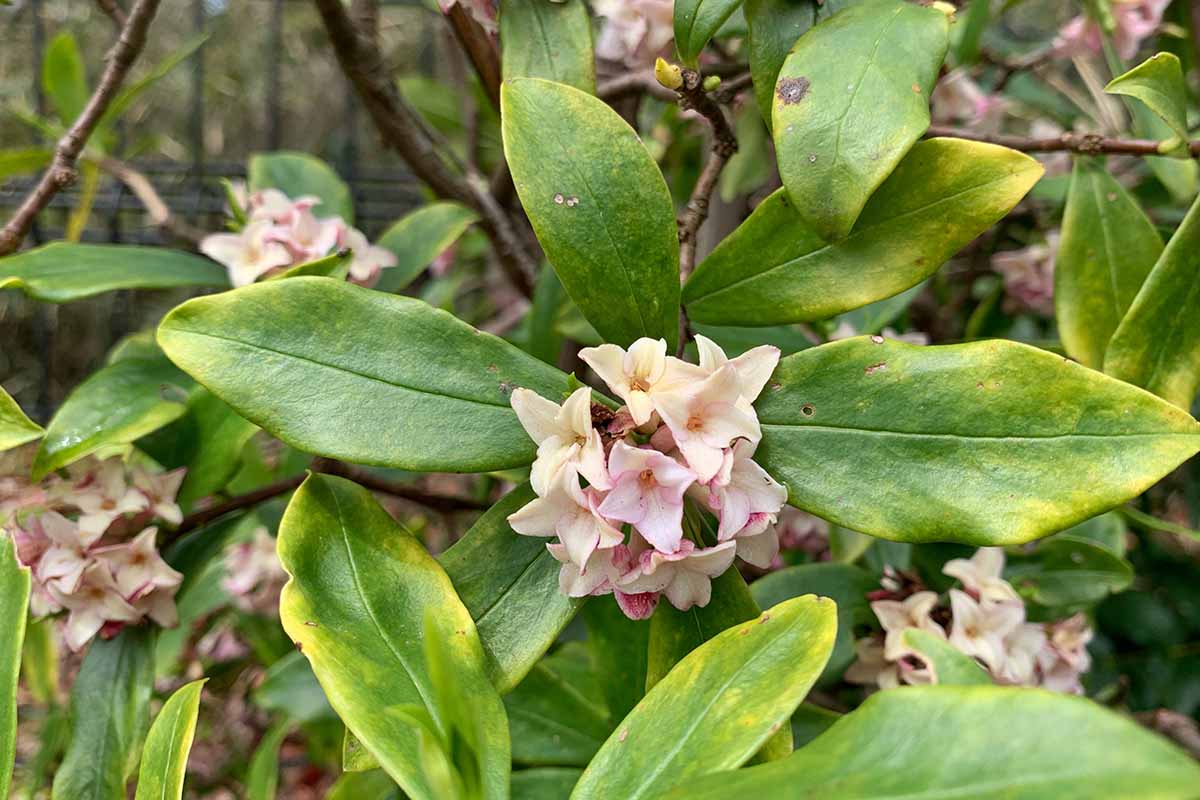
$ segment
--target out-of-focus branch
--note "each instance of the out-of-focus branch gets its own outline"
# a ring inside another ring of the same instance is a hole
[[[607,102],[638,94],[648,94],[662,100],[673,101],[677,99],[676,93],[659,84],[655,77],[653,70],[641,70],[643,71],[630,72],[608,80],[598,85],[597,90],[597,96]]]
[[[110,158],[98,158],[93,161],[102,171],[123,183],[138,199],[143,205],[155,226],[192,245],[197,245],[207,233],[190,225],[175,215],[146,176],[126,163]]]
[[[461,3],[455,3],[446,12],[446,17],[456,37],[475,69],[489,99],[498,111],[500,107],[500,99],[501,67],[499,55],[494,40],[472,16]]]
[[[76,163],[84,147],[119,90],[133,64],[145,46],[148,29],[158,9],[160,0],[137,0],[115,45],[106,57],[106,65],[99,82],[80,115],[57,144],[52,161],[39,182],[0,233],[0,256],[8,255],[18,249],[37,216],[57,193],[74,182],[77,176]]]
[[[1147,156],[1164,155],[1159,149],[1160,142],[1151,140],[1137,140],[1110,138],[1096,134],[1082,134],[1068,133],[1053,137],[1030,137],[1000,134],[983,134],[964,129],[940,126],[930,126],[925,137],[952,137],[996,144],[1025,152],[1069,152],[1088,155],[1106,154]],[[1200,156],[1200,140],[1188,143],[1189,154],[1194,157]]]
[[[107,15],[120,30],[127,25],[127,16],[117,3],[116,0],[97,0],[97,4],[101,11]]]
[[[399,95],[377,45],[360,34],[340,0],[314,0],[342,69],[357,91],[385,144],[400,154],[414,173],[444,199],[457,200],[475,209],[481,216],[481,226],[493,244],[505,273],[517,289],[527,297],[532,295],[532,277],[536,271],[536,262],[525,248],[510,218],[491,195],[484,180],[478,176],[457,174],[451,169],[448,157],[429,135],[419,114]]]
[[[407,500],[437,511],[485,510],[491,506],[487,502],[465,497],[434,494],[381,478],[362,468],[331,459],[319,458],[314,460],[312,467],[314,471],[346,478],[372,491]]]
[[[1200,760],[1200,727],[1194,719],[1181,713],[1166,709],[1158,709],[1153,711],[1136,713],[1135,719],[1144,726],[1165,736],[1191,755],[1195,759]]]

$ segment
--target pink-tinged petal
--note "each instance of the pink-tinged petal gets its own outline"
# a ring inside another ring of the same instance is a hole
[[[89,559],[73,549],[55,546],[50,548],[43,554],[36,571],[37,579],[44,583],[52,584],[61,592],[69,594],[77,590],[85,571],[89,565]]]
[[[723,542],[730,539],[744,529],[749,521],[751,513],[751,505],[749,496],[745,492],[737,491],[720,491],[718,495],[720,504],[719,515],[718,540]]]
[[[715,578],[722,574],[732,565],[736,550],[735,542],[725,542],[709,548],[695,550],[687,556],[685,564],[687,570],[700,573]]]
[[[599,534],[598,549],[605,550],[619,546],[623,546],[625,537],[619,528],[612,525],[603,516],[598,509],[604,498],[601,493],[592,489],[582,490],[587,506],[593,517]],[[627,551],[622,555],[628,559]],[[618,557],[614,554],[613,558]]]
[[[579,445],[573,442],[568,442],[556,435],[552,435],[543,441],[538,447],[536,460],[531,467],[530,480],[533,490],[539,495],[544,495],[551,491],[553,486],[568,477],[574,478],[576,474],[577,457],[580,449]]]
[[[95,542],[99,535],[87,534],[80,530],[78,525],[55,511],[48,511],[38,515],[36,523],[43,535],[52,542],[62,547],[74,549],[85,549]]]
[[[558,405],[525,388],[517,388],[512,393],[509,401],[519,420],[534,442],[540,445],[544,440],[559,432],[559,426],[556,420],[561,409]]]
[[[669,553],[677,551],[683,537],[682,526],[683,505],[681,496],[675,497],[665,496],[663,489],[645,492],[642,497],[645,504],[645,512],[641,521],[635,524],[639,533],[657,550]]]
[[[140,599],[136,606],[138,612],[148,617],[159,626],[166,628],[172,628],[177,626],[179,622],[178,613],[174,595],[171,590],[159,589]]]
[[[762,345],[746,352],[731,361],[738,375],[742,396],[751,403],[758,398],[770,377],[777,367],[781,354],[779,348],[771,345]]]
[[[694,606],[705,607],[711,599],[711,579],[704,574],[685,570],[678,570],[674,579],[665,589],[664,593],[675,608],[681,611],[686,611]]]
[[[592,432],[591,411],[591,390],[587,387],[580,387],[571,394],[562,406],[558,419],[559,429],[572,431],[576,436],[587,436]]]
[[[199,245],[200,252],[217,262],[228,267],[240,262],[247,245],[241,234],[225,233],[207,235],[203,238]]]
[[[696,474],[697,480],[703,483],[707,483],[713,479],[720,470],[724,459],[723,448],[710,446],[700,439],[693,438],[682,441],[677,439],[677,444],[692,471]]]
[[[99,610],[94,608],[83,608],[76,610],[72,610],[64,628],[64,640],[71,651],[78,652],[98,633],[103,626],[105,621],[100,615]]]
[[[625,399],[629,391],[629,384],[625,370],[625,353],[618,345],[604,344],[597,347],[591,347],[580,350],[579,355],[618,397]]]
[[[753,536],[740,536],[735,539],[736,547],[736,555],[744,561],[760,569],[768,569],[779,553],[780,548],[778,534],[774,529],[769,528]]]
[[[514,531],[523,535],[545,537],[555,536],[557,523],[564,513],[568,513],[571,503],[562,491],[555,491],[545,497],[536,498],[514,513],[508,516],[507,521]]]
[[[599,540],[599,535],[595,518],[588,509],[578,508],[560,517],[556,529],[559,539],[566,548],[572,562],[585,566],[595,550]]]
[[[614,591],[614,596],[619,607],[628,619],[637,621],[649,619],[658,605],[659,594],[654,592],[646,592],[634,594],[630,594],[620,591]]]
[[[701,436],[706,443],[713,447],[724,448],[731,446],[733,442],[739,439],[747,439],[753,442],[761,441],[761,428],[755,415],[740,408],[736,404],[720,403],[712,403],[704,408],[703,413],[705,422]]]
[[[635,524],[641,521],[646,512],[646,504],[637,474],[633,472],[626,472],[615,484],[600,504],[598,509],[600,514],[607,518]]]
[[[593,430],[588,437],[586,444],[578,452],[577,458],[579,474],[585,478],[593,488],[600,490],[608,490],[613,485],[605,463],[604,447],[599,432]]]
[[[663,425],[658,428],[650,438],[649,443],[651,447],[665,454],[669,454],[677,449],[676,443],[669,427]]]

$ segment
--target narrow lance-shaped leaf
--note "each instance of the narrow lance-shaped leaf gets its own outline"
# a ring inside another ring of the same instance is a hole
[[[126,783],[136,767],[149,722],[149,706],[153,685],[156,630],[144,625],[127,628],[111,641],[97,638],[91,645],[73,685],[70,704],[71,729],[69,742],[53,784],[52,800],[123,800],[126,796]]]
[[[644,697],[646,681],[649,637],[651,622],[628,620],[615,601],[602,600],[585,605],[582,618],[587,630],[587,643],[597,670],[598,679],[612,719],[620,720]]]
[[[157,337],[168,356],[241,414],[291,445],[311,453],[358,463],[421,471],[486,471],[520,466],[532,462],[535,448],[508,403],[512,389],[523,386],[555,399],[567,388],[564,374],[497,338],[477,331],[452,316],[415,299],[388,295],[321,278],[293,278],[190,301],[173,310],[161,323]]]
[[[376,287],[380,291],[398,292],[409,284],[445,250],[456,242],[478,218],[476,212],[458,203],[450,202],[439,202],[422,207],[406,215],[387,229],[377,241],[377,245],[391,251],[397,258],[397,264],[384,270]]]
[[[1029,156],[998,146],[955,139],[933,139],[916,145],[871,198],[849,237],[827,244],[801,216],[786,190],[779,190],[762,202],[745,222],[703,261],[684,287],[683,297],[692,321],[718,325],[771,325],[827,318],[894,295],[920,283],[957,252],[1009,212],[1041,177],[1043,168]]]
[[[764,438],[755,458],[789,489],[790,503],[845,527],[887,539],[912,542],[951,541],[977,545],[1022,543],[1063,529],[1135,497],[1200,449],[1200,423],[1154,396],[1051,353],[1013,342],[997,341],[921,348],[873,336],[825,344],[784,359],[756,404]]]
[[[33,478],[37,480],[49,473],[86,456],[107,445],[129,443],[177,419],[185,413],[186,387],[192,382],[165,358],[123,360],[98,370],[73,391],[49,422],[33,464]]]
[[[53,156],[53,151],[46,148],[9,148],[0,150],[0,180],[19,175],[34,172],[48,165]]]
[[[248,187],[251,192],[272,188],[281,191],[294,200],[309,195],[317,197],[320,201],[312,210],[319,217],[340,217],[348,224],[353,224],[354,218],[353,200],[349,187],[326,162],[311,155],[299,152],[278,151],[252,155],[248,163],[247,174]]]
[[[741,4],[743,0],[675,0],[673,17],[676,46],[683,61],[690,66],[695,67],[701,52],[712,37]]]
[[[79,244],[56,242],[0,259],[0,289],[11,288],[19,289],[35,300],[56,303],[68,302],[119,289],[154,289],[180,287],[200,287],[225,288],[229,285],[225,269],[210,260],[183,252],[160,248],[120,245]]]
[[[673,204],[664,179],[634,130],[603,101],[565,85],[528,77],[505,82],[501,90],[504,148],[518,194],[546,254],[572,300],[605,340],[626,346],[639,337],[664,338],[672,345],[677,337],[679,252]]]
[[[4,632],[0,639],[0,797],[8,797],[16,749],[17,723],[17,693],[22,651],[28,614],[28,604],[31,582],[30,571],[18,562],[14,540],[6,534],[0,534],[0,629]]]
[[[458,599],[449,578],[415,538],[398,526],[364,489],[340,478],[312,475],[295,494],[281,522],[278,547],[281,562],[291,577],[281,596],[281,619],[285,629],[308,659],[333,708],[371,754],[414,800],[435,797],[423,773],[419,733],[405,707],[424,709],[438,725],[445,725],[421,648],[423,619],[427,608],[436,611],[441,622],[461,640],[463,680],[483,681],[483,653],[472,617]],[[485,761],[485,797],[507,797],[509,760],[503,709],[487,735],[503,738],[480,747]]]
[[[591,20],[583,0],[561,0],[554,2],[539,0],[504,0],[500,7],[500,27],[501,61],[504,81],[525,77],[545,79],[568,85],[588,93],[595,93],[595,62],[592,43]]]
[[[0,386],[0,452],[8,450],[38,438],[43,435],[43,429],[27,417],[13,398]]]
[[[1054,285],[1055,314],[1064,347],[1069,355],[1089,367],[1100,370],[1109,341],[1164,248],[1160,235],[1132,196],[1107,171],[1102,162],[1081,157],[1075,163],[1065,209],[1060,244],[1055,262]]]
[[[49,99],[62,124],[68,126],[77,118],[87,102],[89,94],[85,70],[75,37],[70,31],[62,31],[51,40],[42,58],[42,88]]]
[[[593,661],[594,647],[590,652],[578,642],[566,644],[554,654],[539,661],[518,687],[504,697],[512,739],[512,756],[515,763],[542,766],[586,766],[612,731],[616,720],[608,712],[599,681],[605,680],[604,667]],[[595,603],[588,607],[600,607],[604,603]]]
[[[1105,355],[1104,370],[1113,376],[1145,388],[1184,409],[1190,409],[1200,385],[1200,199],[1197,199],[1166,246],[1110,341]]]
[[[279,777],[281,748],[284,740],[296,724],[289,719],[284,717],[275,721],[264,734],[250,758],[246,779],[246,792],[247,800],[276,800]]]
[[[807,746],[781,762],[706,777],[681,786],[668,796],[673,800],[723,800],[734,797],[838,798],[842,800],[874,800],[918,796],[924,800],[1087,797],[1091,800],[1114,800],[1131,797],[1182,800],[1193,797],[1200,782],[1200,765],[1160,736],[1087,699],[1028,688],[976,686],[906,687],[877,693]]]
[[[831,241],[846,237],[872,194],[929,126],[928,100],[948,46],[949,17],[938,9],[899,0],[866,0],[834,15],[802,36],[782,65],[775,91],[772,123],[781,178],[799,214],[823,240]]]
[[[479,518],[463,537],[438,558],[454,586],[460,600],[472,615],[484,649],[491,678],[502,694],[517,685],[572,619],[584,600],[566,597],[559,589],[558,580],[560,565],[546,550],[544,539],[519,535],[507,524],[507,517],[531,501],[535,495],[527,483],[511,492]]]
[[[1170,127],[1180,145],[1184,145],[1188,139],[1187,112],[1188,105],[1187,90],[1180,60],[1174,53],[1160,52],[1122,75],[1115,78],[1105,87],[1105,92],[1137,98]],[[1186,157],[1186,147],[1183,152]]]
[[[135,800],[179,800],[182,796],[187,759],[193,742],[201,693],[207,678],[188,683],[175,692],[164,705],[150,729],[142,755]]]
[[[809,596],[786,601],[755,618],[722,632],[683,659],[659,682],[620,724],[585,771],[572,794],[572,798],[620,797],[626,800],[661,796],[666,790],[690,778],[740,766],[748,760],[792,714],[820,674],[832,648],[837,625],[833,601]]]
[[[990,685],[992,682],[988,674],[976,660],[958,650],[945,639],[918,628],[910,628],[902,632],[901,640],[907,650],[920,658],[932,674],[934,683],[941,685]]]

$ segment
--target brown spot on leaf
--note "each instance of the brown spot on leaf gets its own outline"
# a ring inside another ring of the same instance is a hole
[[[863,370],[866,375],[871,375],[877,372],[885,370],[887,367],[887,362],[880,362],[876,364],[868,366]]]
[[[629,729],[625,728],[627,729],[623,729],[619,735],[618,740],[620,742],[624,742],[628,737],[629,733]]]
[[[922,94],[921,87],[917,83],[913,83],[911,88],[914,93],[918,94]]]
[[[795,78],[781,78],[777,84],[776,95],[784,105],[790,105],[798,103],[806,97],[812,84],[805,76]]]
[[[767,622],[771,618],[769,613],[764,612],[759,620],[758,624],[762,624]]]
[[[314,621],[306,621],[304,624],[309,627],[315,628],[320,627],[317,625],[319,624]]]

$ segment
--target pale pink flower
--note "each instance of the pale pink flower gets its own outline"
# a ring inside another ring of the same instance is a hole
[[[739,532],[735,539],[737,557],[757,568],[765,570],[771,568],[780,552],[780,538],[777,530],[771,525],[769,516],[764,514],[753,514],[746,528]]]
[[[613,343],[582,349],[579,355],[627,406],[634,423],[641,426],[650,420],[654,411],[654,393],[677,388],[684,382],[702,379],[706,374],[698,367],[666,355],[666,340],[643,337],[634,342],[627,352]]]
[[[99,463],[80,480],[64,488],[63,500],[81,511],[78,523],[80,530],[93,541],[101,536],[115,520],[129,513],[137,513],[149,508],[149,502],[142,492],[128,485],[125,466],[121,460],[113,458]]]
[[[781,352],[777,347],[770,345],[758,346],[733,359],[729,359],[721,347],[707,337],[698,334],[695,339],[699,356],[699,366],[704,375],[711,375],[727,364],[732,366],[737,376],[739,391],[739,407],[752,414],[752,404],[759,396],[778,364]]]
[[[156,543],[157,529],[152,527],[144,530],[133,539],[124,543],[97,548],[91,554],[106,563],[122,596],[131,602],[134,598],[144,596],[157,589],[175,589],[181,584],[183,575],[166,564],[159,554]]]
[[[1036,684],[1037,674],[1037,660],[1040,653],[1044,650],[1047,639],[1043,625],[1032,623],[1022,623],[1006,637],[1004,644],[1004,656],[1002,665],[993,674],[998,682],[1010,685],[1032,686]]]
[[[124,599],[106,565],[100,562],[93,562],[83,573],[79,584],[74,591],[68,593],[60,591],[52,584],[48,587],[57,602],[70,612],[65,629],[64,638],[71,650],[78,651],[109,622],[121,623],[136,622],[142,615]]]
[[[222,582],[223,589],[234,598],[235,605],[247,611],[265,611],[277,606],[279,593],[288,578],[278,559],[275,540],[263,526],[255,529],[252,539],[235,545],[228,550],[225,557],[226,575]]]
[[[1087,650],[1087,645],[1093,637],[1093,631],[1083,614],[1076,614],[1066,619],[1057,621],[1046,626],[1045,647],[1037,654],[1037,663],[1042,675],[1041,686],[1052,691],[1076,694],[1083,694],[1083,688],[1080,678],[1091,666],[1091,657]]]
[[[599,58],[623,63],[632,67],[646,66],[652,64],[674,37],[673,20],[674,0],[593,0],[592,5],[596,14],[607,19],[596,42],[596,54]]]
[[[1005,561],[1004,550],[998,547],[987,547],[977,549],[970,559],[952,559],[944,564],[943,573],[960,581],[968,594],[978,600],[985,602],[1021,602],[1019,596],[1010,584],[1002,578]]]
[[[312,213],[311,208],[316,204],[315,197],[294,201],[291,214],[284,223],[276,226],[265,235],[266,241],[280,243],[291,255],[291,263],[304,263],[325,257],[336,247],[345,227],[340,218],[318,219]]]
[[[567,596],[576,598],[610,593],[618,579],[628,570],[631,564],[630,550],[623,544],[618,544],[607,549],[594,550],[582,567],[571,558],[565,546],[558,543],[547,543],[547,549],[554,558],[562,564],[559,576],[559,587],[561,592]]]
[[[931,116],[935,124],[965,124],[980,132],[998,133],[1004,118],[1006,103],[1003,97],[984,92],[972,78],[966,68],[957,68],[938,81],[931,96]]]
[[[1112,35],[1114,48],[1122,59],[1131,59],[1136,55],[1142,42],[1157,31],[1170,0],[1113,0],[1111,7],[1115,25]],[[1103,51],[1103,37],[1098,23],[1084,14],[1071,19],[1061,30],[1052,45],[1058,54],[1067,57],[1089,53],[1100,55]]]
[[[886,659],[883,644],[872,636],[856,641],[856,659],[846,670],[843,676],[847,682],[865,686],[877,686],[882,689],[897,688],[900,684],[899,670],[896,662]]]
[[[247,212],[247,216],[250,221],[266,220],[276,224],[285,224],[290,221],[296,210],[296,203],[306,208],[314,207],[322,202],[318,197],[306,195],[293,200],[280,190],[273,188],[267,188],[255,192],[246,199],[243,206]]]
[[[871,602],[871,608],[885,631],[885,654],[891,660],[897,660],[908,652],[902,641],[903,634],[907,629],[915,628],[923,630],[945,640],[946,634],[943,628],[929,616],[938,603],[938,595],[931,591],[920,591],[901,601],[882,600]]]
[[[614,486],[599,506],[599,513],[608,518],[632,524],[643,537],[658,550],[673,554],[679,547],[682,536],[683,494],[696,478],[693,472],[669,457],[653,449],[632,447],[620,440],[613,445],[607,466]]]
[[[267,236],[274,230],[274,225],[265,219],[251,222],[239,233],[220,233],[208,235],[201,241],[199,248],[202,253],[226,267],[228,271],[230,282],[236,287],[249,285],[262,275],[274,269],[292,264],[292,256],[288,249],[274,239],[268,240]]]
[[[991,258],[991,267],[1003,277],[1005,291],[1011,302],[1007,304],[1011,310],[1027,309],[1044,316],[1051,317],[1054,313],[1053,293],[1054,269],[1059,241],[1059,233],[1050,232],[1045,243],[1031,245],[1024,248],[996,253]]]
[[[953,618],[953,622],[949,640],[957,649],[982,661],[994,675],[1004,670],[1006,650],[1005,641],[1024,621],[1025,615],[1023,603],[980,603],[964,592],[952,588],[949,593]]]
[[[594,488],[605,490],[611,486],[605,465],[604,448],[598,431],[594,430],[591,417],[591,390],[581,386],[561,406],[527,389],[519,388],[513,391],[510,402],[521,423],[538,447],[537,458],[532,467],[530,479],[535,492],[543,496],[563,469],[582,475]]]
[[[182,520],[182,511],[175,500],[186,473],[186,467],[164,472],[152,472],[140,466],[134,466],[131,472],[133,486],[144,495],[154,516],[172,525],[178,525]]]
[[[787,489],[777,482],[752,459],[756,444],[740,438],[725,454],[722,468],[707,486],[706,506],[719,516],[718,541],[725,541],[741,534],[750,524],[753,516],[757,530],[747,531],[751,535],[760,532],[773,522],[787,500]]]
[[[739,401],[743,401],[742,388],[735,366],[730,363],[719,368],[703,381],[695,386],[662,394],[656,400],[656,406],[665,424],[670,428],[676,444],[701,483],[709,483],[720,469],[724,460],[724,450],[740,437],[756,444],[761,438],[761,430],[757,418],[752,409],[739,407]]]
[[[711,599],[711,579],[723,574],[732,564],[735,554],[735,542],[725,542],[711,548],[699,549],[690,540],[684,539],[675,553],[664,553],[652,549],[641,553],[638,564],[619,580],[616,588],[628,594],[662,592],[677,610],[685,611],[695,606],[705,607]]]
[[[160,626],[166,628],[175,627],[178,623],[178,612],[174,597],[179,587],[155,588],[148,586],[141,591],[135,594],[131,600],[140,617],[147,617]]]
[[[467,10],[475,21],[489,33],[494,35],[498,32],[497,5],[496,0],[438,0],[440,9],[444,13],[449,13],[450,8],[457,4]]]
[[[370,287],[377,282],[382,269],[395,266],[398,262],[397,255],[385,248],[371,245],[363,233],[357,229],[343,225],[338,247],[351,249],[352,257],[349,269],[349,277],[353,282]]]
[[[34,572],[38,581],[62,593],[72,593],[77,590],[84,574],[93,562],[90,551],[100,534],[86,532],[76,523],[51,510],[38,516],[35,525],[50,543],[41,556]]]
[[[578,565],[586,565],[595,550],[610,548],[625,541],[622,532],[611,525],[599,511],[598,493],[592,489],[581,489],[573,472],[562,472],[546,494],[535,499],[507,518],[509,525],[519,534],[531,536],[558,537],[573,562]]]

